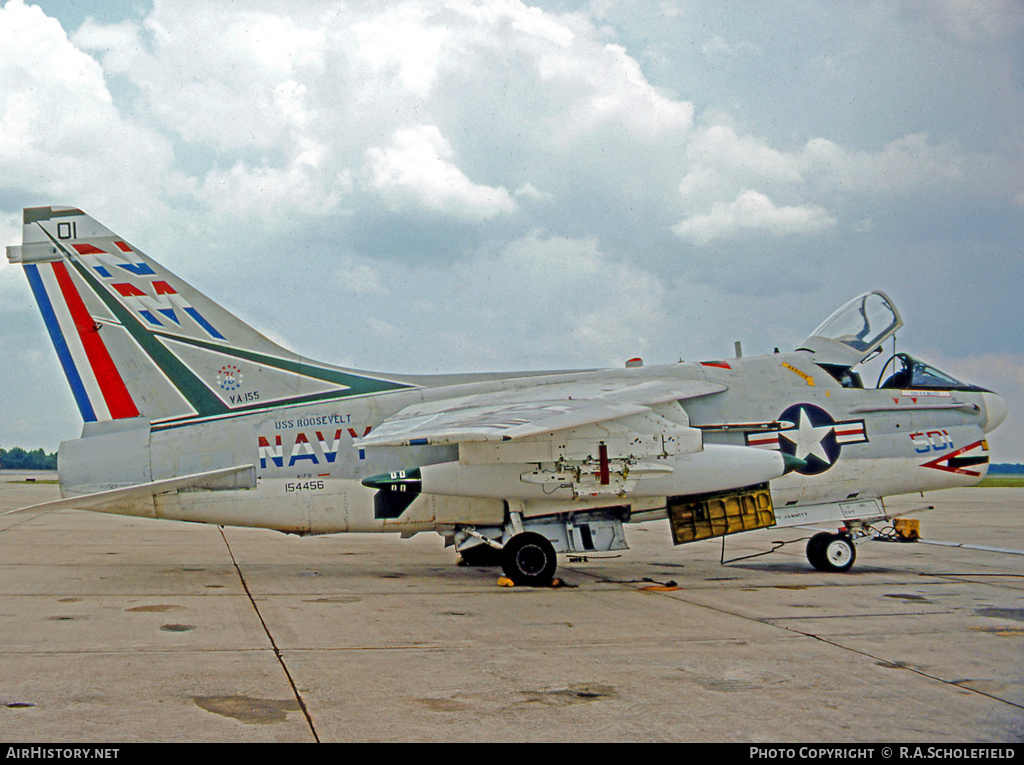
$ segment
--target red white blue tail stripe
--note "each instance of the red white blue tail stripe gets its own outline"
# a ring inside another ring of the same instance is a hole
[[[84,421],[88,422],[137,417],[139,411],[112,359],[101,333],[101,326],[89,314],[65,262],[58,261],[38,264],[25,264],[24,268],[40,311]]]

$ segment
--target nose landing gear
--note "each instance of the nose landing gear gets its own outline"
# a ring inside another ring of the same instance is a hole
[[[808,542],[806,550],[808,561],[818,570],[829,572],[845,572],[851,568],[856,558],[856,549],[851,536],[847,533],[839,533],[835,534],[823,532],[813,536]]]

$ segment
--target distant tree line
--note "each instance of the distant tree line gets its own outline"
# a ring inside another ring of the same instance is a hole
[[[31,451],[18,447],[13,447],[8,450],[0,448],[0,469],[15,470],[57,470],[57,453],[46,454],[42,448]]]
[[[1013,474],[1024,473],[1024,464],[994,463],[989,466],[989,474]]]

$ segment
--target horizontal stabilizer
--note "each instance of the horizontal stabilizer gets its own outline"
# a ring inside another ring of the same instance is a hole
[[[248,464],[167,479],[47,502],[6,512],[2,515],[34,511],[40,512],[67,509],[73,509],[101,511],[106,507],[125,502],[149,498],[161,494],[175,492],[185,488],[206,489],[219,489],[224,487],[224,479],[241,476],[246,472],[250,473],[251,480],[243,483],[255,487],[255,465]],[[232,482],[232,488],[243,488],[237,480]]]

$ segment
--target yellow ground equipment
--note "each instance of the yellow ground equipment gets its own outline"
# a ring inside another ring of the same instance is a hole
[[[894,531],[900,541],[910,542],[917,541],[920,537],[920,524],[918,519],[896,518],[893,523]]]

